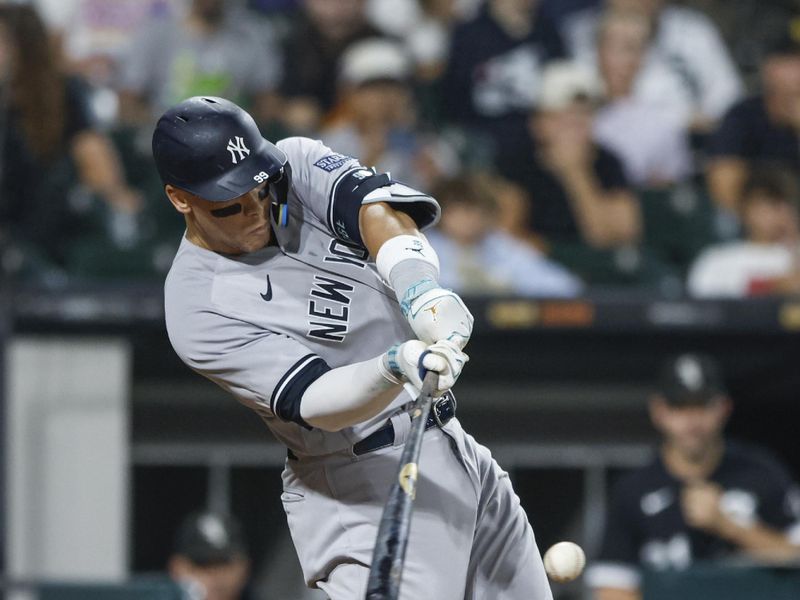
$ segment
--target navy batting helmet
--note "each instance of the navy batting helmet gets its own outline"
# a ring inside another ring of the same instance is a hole
[[[278,203],[285,204],[288,174],[287,155],[281,150],[263,138],[253,118],[244,110],[232,102],[219,97],[203,96],[189,98],[168,109],[157,123],[152,140],[152,149],[158,172],[164,184],[169,184],[210,201],[223,202],[243,195],[265,181],[276,182],[281,179],[281,185],[271,186],[270,192]]]

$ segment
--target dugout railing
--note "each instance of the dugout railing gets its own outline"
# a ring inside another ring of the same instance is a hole
[[[800,462],[794,429],[800,395],[800,300],[770,299],[746,302],[695,302],[682,298],[659,298],[608,291],[575,301],[535,301],[510,298],[468,300],[476,319],[470,366],[458,386],[459,416],[469,430],[489,445],[501,464],[510,471],[543,546],[566,537],[583,543],[591,556],[601,530],[608,487],[619,471],[644,463],[655,440],[647,422],[646,401],[658,363],[667,354],[688,349],[710,352],[722,360],[737,407],[731,427],[734,435],[769,445],[800,475]],[[159,287],[116,286],[58,290],[22,289],[0,295],[7,340],[61,341],[68,346],[90,339],[120,340],[130,351],[128,403],[129,446],[128,569],[133,572],[153,570],[163,563],[177,517],[196,503],[255,514],[252,526],[280,531],[279,489],[272,486],[286,455],[251,414],[183,366],[172,353],[163,330],[162,296]],[[173,507],[162,515],[152,497],[159,490],[171,490]],[[579,585],[559,589],[558,598],[581,598]],[[268,535],[255,540],[263,548],[258,558],[266,561],[271,549]],[[261,507],[251,498],[263,494]],[[142,523],[156,523],[150,532]]]

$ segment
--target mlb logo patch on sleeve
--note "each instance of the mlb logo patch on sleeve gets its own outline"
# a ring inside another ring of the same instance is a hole
[[[326,171],[330,172],[341,167],[345,163],[353,159],[353,157],[337,153],[332,153],[323,157],[314,163],[314,166]]]

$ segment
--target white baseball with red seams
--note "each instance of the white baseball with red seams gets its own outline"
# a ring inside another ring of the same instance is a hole
[[[543,560],[545,569],[550,579],[556,582],[562,583],[571,581],[577,578],[582,572],[586,561],[584,552],[581,547],[572,542],[564,541],[556,544],[549,548],[545,554]]]

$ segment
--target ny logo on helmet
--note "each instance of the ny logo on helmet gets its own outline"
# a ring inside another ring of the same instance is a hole
[[[231,157],[233,164],[237,164],[239,161],[243,160],[245,156],[250,154],[250,150],[245,146],[243,138],[236,135],[234,139],[230,139],[227,146],[227,150],[231,153]],[[236,158],[238,153],[238,159]]]

